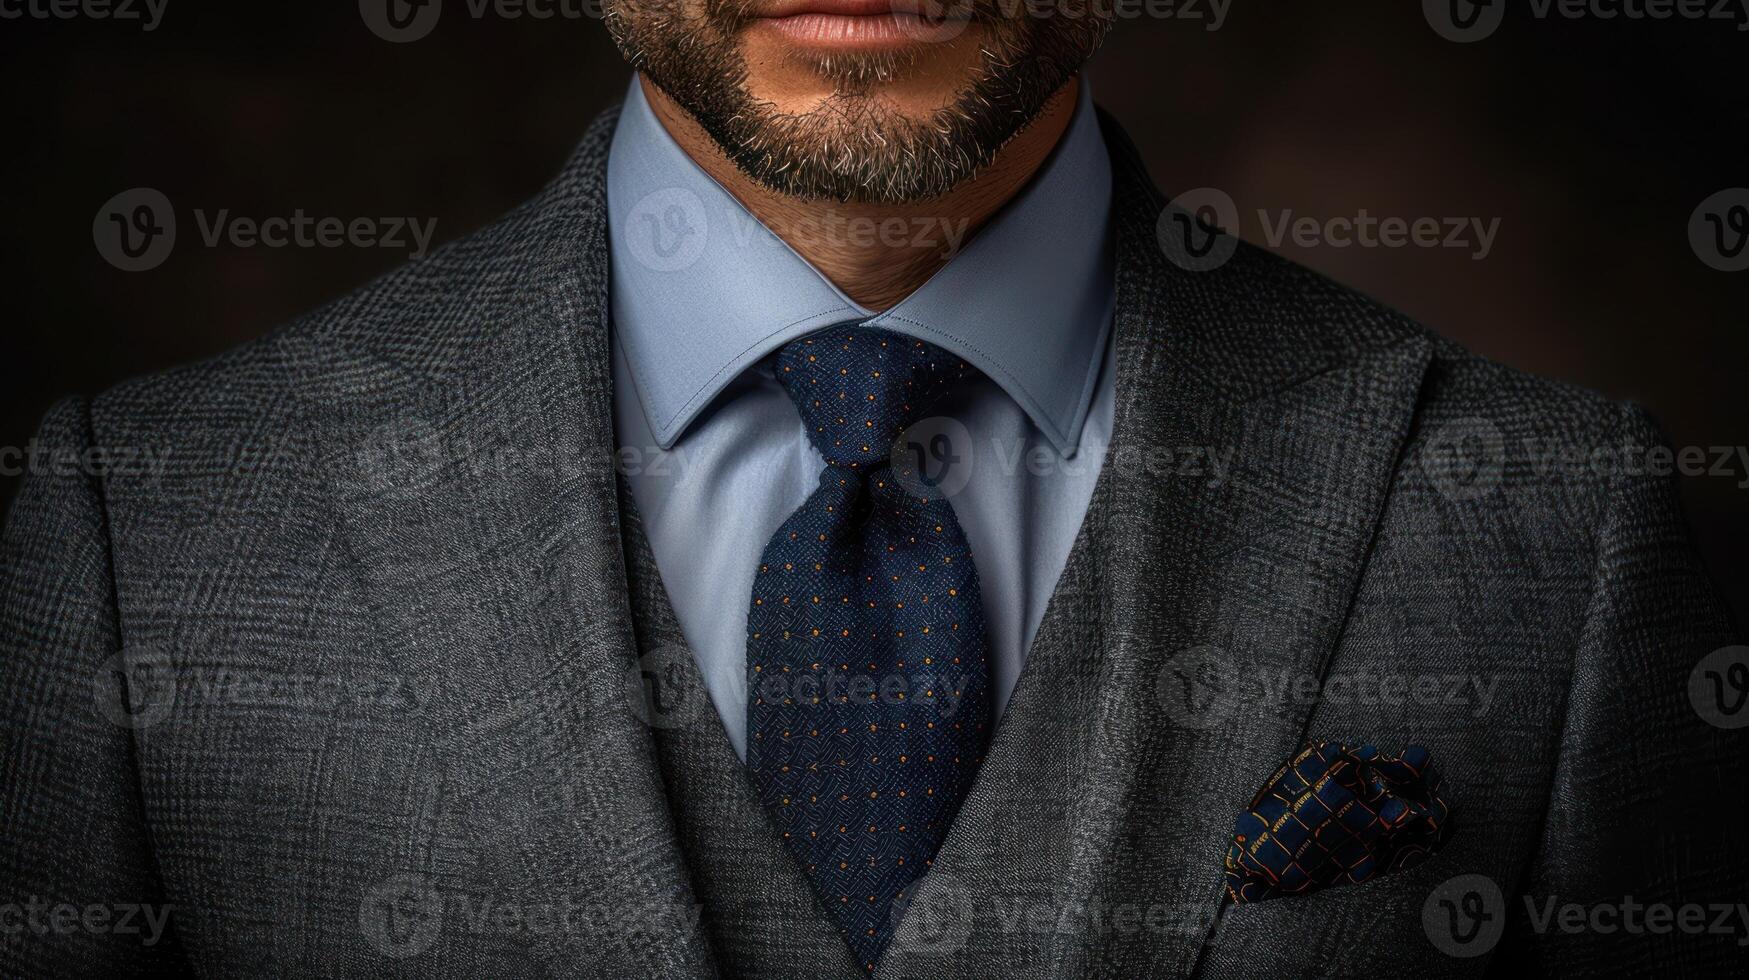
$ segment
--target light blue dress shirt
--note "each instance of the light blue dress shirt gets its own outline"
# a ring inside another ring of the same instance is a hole
[[[809,442],[796,408],[770,372],[769,356],[784,343],[834,325],[855,324],[892,330],[950,349],[984,374],[936,412],[963,425],[971,445],[967,483],[950,498],[971,545],[986,614],[994,716],[1000,719],[1089,504],[1110,435],[1114,402],[1109,347],[1115,285],[1109,224],[1111,168],[1084,78],[1073,119],[1050,157],[1025,188],[960,248],[940,271],[902,301],[879,315],[854,303],[687,157],[656,118],[634,78],[614,135],[608,170],[616,434],[621,464],[679,623],[736,752],[745,759],[747,618],[757,563],[771,536],[813,491],[826,464]],[[828,217],[812,233],[891,237],[922,247],[951,248],[954,229],[941,223],[872,226]]]

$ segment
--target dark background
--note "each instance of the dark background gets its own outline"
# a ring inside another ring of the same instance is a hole
[[[1262,243],[1258,207],[1314,216],[1499,217],[1498,241],[1484,262],[1457,248],[1281,248],[1284,253],[1384,300],[1473,349],[1516,366],[1648,405],[1678,445],[1749,445],[1749,274],[1708,269],[1689,246],[1686,223],[1703,198],[1749,182],[1749,99],[1743,86],[1749,36],[1723,21],[1537,20],[1515,2],[1494,37],[1464,46],[1441,39],[1412,0],[1264,4],[1235,0],[1220,31],[1201,20],[1133,20],[1120,24],[1091,71],[1098,99],[1127,125],[1167,193],[1219,186],[1239,203],[1245,237]],[[435,32],[414,44],[389,44],[367,29],[354,2],[169,3],[159,28],[92,20],[0,20],[4,188],[5,379],[0,394],[0,445],[23,445],[53,399],[222,351],[404,262],[404,249],[204,247],[192,209],[249,216],[435,217],[439,243],[470,232],[536,191],[557,168],[594,112],[619,99],[629,76],[597,20],[471,17],[463,0],[449,0]],[[1687,477],[1682,486],[1699,544],[1714,574],[1749,623],[1749,477],[1739,461],[1731,476]],[[102,260],[91,239],[96,211],[117,192],[140,186],[161,189],[178,208],[177,251],[154,271],[125,274]],[[0,499],[11,500],[17,480],[3,479]]]

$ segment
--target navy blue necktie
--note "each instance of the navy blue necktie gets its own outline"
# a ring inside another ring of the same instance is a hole
[[[871,970],[890,939],[910,885],[929,868],[984,755],[989,724],[987,651],[978,580],[966,538],[947,499],[929,490],[896,442],[946,394],[975,373],[960,358],[932,345],[879,329],[837,328],[785,345],[776,357],[776,375],[797,405],[812,442],[828,463],[817,488],[768,543],[755,580],[749,623],[748,767],[788,847],[797,857],[864,967]]]

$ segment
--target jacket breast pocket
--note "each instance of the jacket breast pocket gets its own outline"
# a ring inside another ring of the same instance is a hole
[[[1299,977],[1480,977],[1491,945],[1477,929],[1497,931],[1504,920],[1504,904],[1495,895],[1485,895],[1482,922],[1469,921],[1477,905],[1464,897],[1466,890],[1486,890],[1495,879],[1464,865],[1465,848],[1449,845],[1418,866],[1374,878],[1361,884],[1333,887],[1241,905],[1227,904],[1222,910],[1205,951],[1201,976],[1214,978]]]

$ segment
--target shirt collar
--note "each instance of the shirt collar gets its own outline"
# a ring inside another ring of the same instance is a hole
[[[904,300],[879,315],[856,304],[756,219],[678,146],[655,116],[634,76],[614,136],[607,165],[613,329],[657,444],[670,449],[700,412],[735,378],[790,340],[847,321],[893,330],[949,349],[995,380],[1064,455],[1074,451],[1095,389],[1110,327],[1114,288],[1109,226],[1111,167],[1084,76],[1073,118],[1050,157],[1023,190],[991,219],[942,269]],[[931,232],[949,245],[938,224]]]

